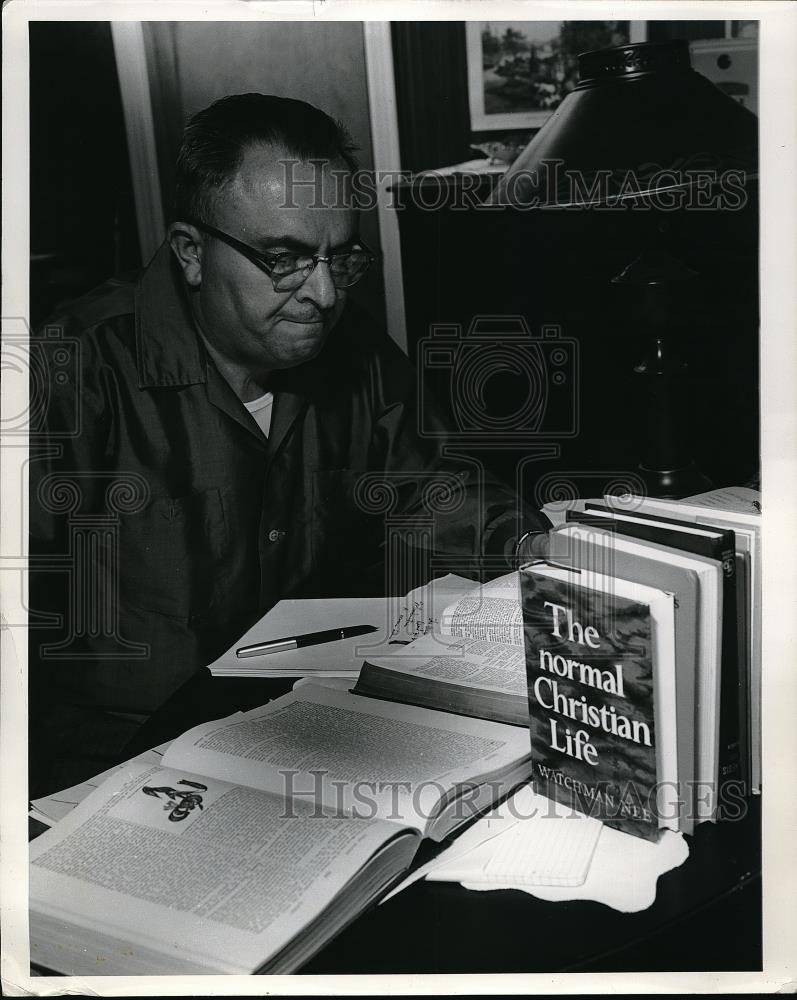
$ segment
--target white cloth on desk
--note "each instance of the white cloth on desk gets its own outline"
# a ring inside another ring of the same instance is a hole
[[[389,895],[394,894],[420,878],[442,881],[458,881],[466,888],[478,891],[515,888],[547,901],[590,900],[603,903],[621,912],[637,912],[648,908],[655,900],[658,876],[684,863],[689,853],[688,845],[682,834],[665,829],[656,844],[604,826],[599,837],[586,880],[579,886],[532,885],[469,881],[466,873],[479,873],[494,855],[496,838],[506,831],[513,830],[537,809],[545,815],[551,810],[561,811],[562,819],[553,818],[551,822],[569,822],[567,810],[534,793],[529,786],[524,786],[497,809],[475,823],[449,848],[412,874]]]

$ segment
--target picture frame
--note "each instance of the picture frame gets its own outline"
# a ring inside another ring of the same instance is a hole
[[[471,131],[479,131],[536,129],[542,126],[576,82],[578,38],[584,38],[580,50],[646,40],[645,22],[576,21],[552,21],[503,22],[470,21],[466,23],[466,52]]]

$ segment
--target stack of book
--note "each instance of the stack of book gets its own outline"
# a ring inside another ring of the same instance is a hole
[[[524,566],[519,574],[488,583],[444,612],[440,635],[426,636],[395,653],[368,661],[359,675],[357,692],[510,723],[530,725],[534,781],[541,792],[635,835],[655,840],[661,827],[691,833],[695,823],[738,814],[743,796],[761,789],[760,688],[761,603],[760,500],[752,490],[719,491],[677,502],[627,496],[544,507],[553,524],[547,559]]]
[[[695,691],[695,780],[718,789],[724,781],[734,780],[748,792],[761,793],[761,505],[758,491],[739,488],[714,491],[680,501],[624,496],[581,502],[563,510],[550,505],[545,511],[560,527],[552,536],[550,560],[577,567],[602,567],[619,576],[675,594],[676,634],[681,655],[676,660],[679,687],[685,694],[678,727],[682,744],[688,745],[690,691]],[[692,673],[686,645],[696,635],[695,685],[688,685],[683,675]],[[697,583],[697,594],[693,600],[691,582]],[[696,623],[691,622],[691,608],[695,609]]]

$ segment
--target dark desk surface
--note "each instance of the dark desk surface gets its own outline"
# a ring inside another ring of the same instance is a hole
[[[746,815],[739,821],[700,825],[689,841],[690,855],[684,865],[660,877],[655,905],[640,913],[624,914],[595,902],[548,903],[515,889],[473,893],[457,884],[420,881],[386,903],[363,914],[301,970],[306,974],[402,973],[478,973],[580,971],[736,971],[761,969],[760,801],[754,798],[745,801]],[[241,709],[252,708],[291,689],[291,679],[270,681],[219,679],[203,673],[179,691],[128,747],[127,757],[169,739],[195,724]]]

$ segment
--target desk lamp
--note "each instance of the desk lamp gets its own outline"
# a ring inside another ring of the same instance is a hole
[[[708,488],[709,480],[700,473],[690,452],[690,424],[683,416],[687,411],[686,346],[699,333],[677,318],[684,304],[700,301],[700,268],[686,267],[678,251],[695,250],[682,244],[690,226],[677,224],[678,214],[702,212],[717,232],[731,232],[717,214],[745,204],[757,178],[757,117],[691,68],[689,48],[685,41],[630,44],[579,55],[579,82],[507,171],[489,198],[489,204],[550,211],[579,209],[605,213],[607,226],[620,221],[610,209],[643,210],[648,216],[634,237],[642,243],[629,253],[629,264],[612,280],[634,305],[646,346],[640,349],[634,370],[647,408],[640,413],[644,426],[639,469],[651,495],[677,497]],[[742,239],[755,239],[753,228]]]

